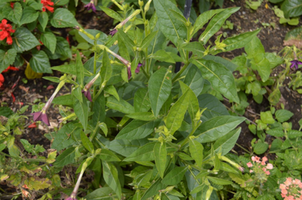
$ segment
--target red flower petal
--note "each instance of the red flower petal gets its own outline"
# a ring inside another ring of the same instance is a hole
[[[3,83],[5,80],[2,74],[0,74],[0,83]]]
[[[27,127],[29,128],[36,128],[37,126],[35,122],[32,123],[32,124]]]

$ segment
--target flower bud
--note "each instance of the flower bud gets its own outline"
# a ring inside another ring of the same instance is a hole
[[[144,8],[145,13],[149,10],[150,6],[152,0],[149,0],[146,4]]]

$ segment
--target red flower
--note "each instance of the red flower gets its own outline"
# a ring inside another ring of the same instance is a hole
[[[46,10],[46,9],[50,11],[50,12],[54,12],[54,8],[50,6],[54,6],[54,3],[50,1],[52,0],[41,0],[42,5],[43,3],[42,11],[45,12]]]
[[[6,37],[7,39],[7,44],[11,45],[13,41],[12,40],[12,36],[11,38],[10,33],[14,33],[15,31],[10,24],[7,24],[7,20],[5,19],[3,19],[0,25],[0,39],[1,41],[5,39]]]
[[[19,71],[19,69],[15,67],[11,66],[10,65],[7,69],[3,70],[3,73],[9,71],[10,70],[15,71]]]
[[[35,122],[34,122],[27,127],[29,128],[36,128],[37,126]]]
[[[14,6],[14,2],[10,2],[10,6],[13,10]]]

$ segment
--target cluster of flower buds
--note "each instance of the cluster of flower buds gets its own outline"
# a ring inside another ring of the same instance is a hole
[[[282,184],[281,183],[279,187],[281,190],[281,195],[284,199],[285,200],[301,200],[302,198],[302,182],[298,179],[293,179],[289,177],[289,178],[285,179],[287,180]]]
[[[252,158],[253,163],[249,162],[248,161],[247,165],[250,169],[250,173],[255,173],[256,176],[255,176],[257,180],[255,181],[265,182],[267,179],[268,175],[270,175],[270,171],[267,171],[273,169],[273,165],[270,163],[265,164],[268,160],[267,157],[263,157],[262,160],[260,157],[254,156]]]

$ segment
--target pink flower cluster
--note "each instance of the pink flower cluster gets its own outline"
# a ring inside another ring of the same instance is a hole
[[[268,161],[267,157],[263,157],[261,161],[260,157],[254,156],[252,156],[252,160],[255,166],[255,163],[257,167],[261,167],[263,172],[267,175],[270,175],[270,172],[266,170],[270,169],[273,169],[273,165],[270,163],[269,162],[266,166],[266,161]],[[247,166],[250,168],[254,166],[253,165],[250,161],[248,164],[247,162]],[[250,173],[255,172],[252,170],[250,170]],[[256,162],[257,163],[259,164],[257,166]],[[259,165],[260,162],[261,165]]]
[[[285,200],[302,200],[302,182],[298,179],[293,179],[289,177],[289,178],[285,179],[287,180],[282,184],[281,183],[279,187],[281,190],[281,195],[284,199]]]

